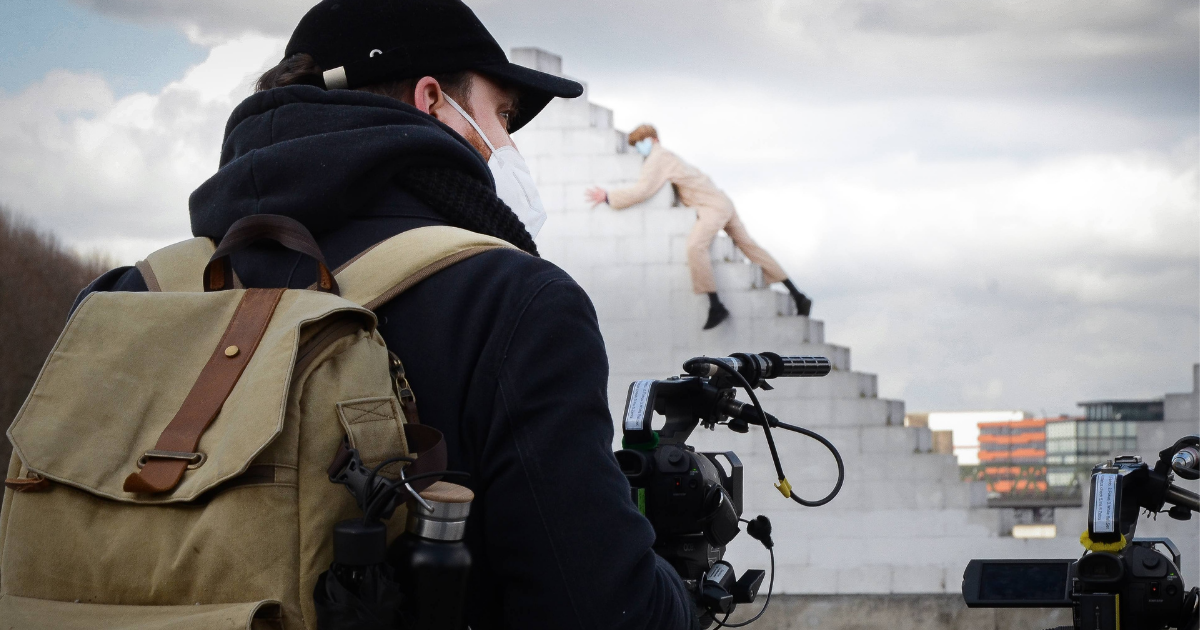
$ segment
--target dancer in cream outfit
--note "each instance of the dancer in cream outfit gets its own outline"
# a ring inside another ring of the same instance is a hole
[[[697,221],[689,235],[687,243],[688,261],[695,293],[709,295],[710,307],[705,329],[713,328],[728,317],[729,312],[719,300],[710,257],[711,242],[722,228],[748,259],[762,267],[766,283],[782,282],[794,299],[799,313],[806,316],[810,313],[812,302],[795,287],[777,261],[752,239],[736,213],[732,200],[712,183],[709,177],[660,145],[655,128],[649,125],[641,125],[630,133],[628,140],[645,158],[638,182],[630,187],[610,190],[594,187],[586,192],[587,198],[595,204],[608,203],[613,209],[620,210],[644,201],[652,196],[668,181],[675,186],[681,203],[697,212]]]

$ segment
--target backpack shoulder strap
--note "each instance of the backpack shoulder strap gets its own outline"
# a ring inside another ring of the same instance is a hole
[[[138,261],[135,266],[141,274],[149,290],[153,292],[203,292],[203,272],[215,249],[214,243],[206,237],[197,237],[167,246],[148,255],[145,260]]]
[[[406,231],[381,242],[360,254],[337,270],[336,277],[343,298],[373,310],[435,273],[485,251],[501,248],[518,249],[513,245],[500,239],[449,226],[430,226]]]

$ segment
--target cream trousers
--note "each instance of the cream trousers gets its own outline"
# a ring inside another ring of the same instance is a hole
[[[711,258],[711,245],[717,233],[723,229],[740,251],[751,261],[762,267],[765,282],[769,284],[787,279],[787,275],[775,259],[753,240],[733,208],[695,207],[697,220],[687,239],[687,252],[694,292],[698,294],[717,292]]]

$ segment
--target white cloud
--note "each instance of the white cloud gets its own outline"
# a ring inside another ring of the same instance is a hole
[[[44,80],[9,98],[0,99],[0,141],[6,149],[0,156],[0,200],[57,232],[68,243],[83,250],[103,249],[128,264],[154,248],[190,235],[186,200],[191,191],[215,171],[225,122],[233,106],[250,93],[252,79],[281,54],[282,43],[276,39],[248,35],[213,48],[207,59],[157,94],[136,93],[117,100],[105,82],[97,76],[59,71],[49,73]]]
[[[916,409],[1003,407],[1060,413],[1071,412],[1075,402],[1089,397],[1160,396],[1166,388],[1186,389],[1188,365],[1196,360],[1200,339],[1200,213],[1197,208],[1198,174],[1195,163],[1182,166],[1161,155],[1134,152],[1060,157],[1030,163],[990,160],[938,164],[901,155],[872,164],[843,167],[801,184],[759,187],[736,196],[751,232],[776,254],[817,302],[815,313],[827,322],[827,338],[853,346],[857,367],[881,374],[881,394],[908,400]]]
[[[1057,98],[1064,95],[1120,107],[1181,110],[1194,107],[1197,101],[1200,35],[1197,31],[1197,4],[1170,0],[1097,0],[1084,6],[1072,0],[652,0],[472,0],[468,3],[503,45],[538,45],[566,55],[576,72],[595,81],[620,81],[642,71],[652,76],[681,75],[721,82],[747,77],[781,91],[849,95],[925,95],[1027,93]],[[179,24],[216,41],[253,30],[286,38],[313,0],[286,0],[189,2],[184,0],[75,0],[78,4],[126,18]]]

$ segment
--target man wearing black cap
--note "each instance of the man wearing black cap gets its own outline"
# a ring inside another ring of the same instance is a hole
[[[655,533],[630,499],[629,488],[611,453],[613,430],[606,393],[608,365],[594,310],[585,293],[565,272],[539,258],[533,238],[546,216],[511,136],[555,97],[579,97],[580,84],[509,63],[500,46],[460,0],[325,0],[311,9],[296,28],[282,61],[260,78],[257,92],[235,108],[226,128],[218,172],[193,193],[189,202],[193,234],[219,240],[234,221],[252,214],[282,214],[300,221],[314,234],[330,267],[338,267],[382,240],[419,226],[452,225],[505,239],[525,251],[493,249],[441,271],[376,309],[381,336],[405,364],[422,422],[444,432],[450,468],[468,472],[476,498],[465,536],[473,557],[467,616],[471,628],[694,628],[693,603],[676,573],[651,550]],[[233,270],[245,286],[306,288],[315,281],[315,270],[294,253],[264,244],[232,255]],[[103,275],[86,290],[146,291],[147,285],[137,268],[123,267]]]

